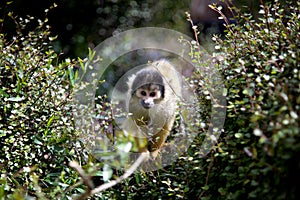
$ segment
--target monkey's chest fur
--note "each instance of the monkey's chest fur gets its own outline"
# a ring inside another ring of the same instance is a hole
[[[140,129],[143,133],[149,136],[153,136],[154,135],[163,129],[166,129],[166,124],[173,126],[170,124],[168,124],[173,117],[175,114],[175,107],[172,102],[168,102],[164,100],[153,106],[152,108],[148,109],[145,108],[139,104],[134,103],[133,99],[132,102],[130,100],[129,107],[129,112],[132,113],[132,118],[136,124]],[[171,128],[170,126],[169,129]]]

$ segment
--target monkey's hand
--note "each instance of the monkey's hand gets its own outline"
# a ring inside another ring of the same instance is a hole
[[[152,159],[156,159],[159,154],[159,149],[156,150],[151,152],[150,155]]]

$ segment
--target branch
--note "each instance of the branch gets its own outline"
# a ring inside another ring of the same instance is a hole
[[[149,157],[149,152],[143,152],[145,153],[141,153],[139,157],[137,159],[125,173],[121,176],[116,179],[109,182],[101,185],[95,188],[93,183],[89,176],[85,174],[85,173],[81,167],[77,162],[73,161],[72,160],[69,164],[69,166],[73,168],[78,172],[82,179],[84,184],[87,186],[88,186],[88,188],[85,193],[84,193],[76,200],[81,200],[85,199],[90,196],[94,195],[102,191],[112,187],[128,177],[133,174],[142,163],[145,160]]]
[[[85,173],[81,167],[77,162],[73,161],[72,160],[69,164],[69,166],[73,168],[78,172],[82,179],[84,184],[87,185],[89,189],[93,189],[94,187],[94,185],[92,181],[89,177],[89,176],[85,174]]]
[[[213,166],[214,158],[214,151],[212,151],[211,159],[207,170],[207,175],[205,179],[205,186],[209,185],[208,184],[208,183],[210,172]],[[201,199],[203,195],[203,194],[207,191],[203,190],[198,197],[198,199]]]
[[[114,186],[115,185],[119,183],[123,180],[127,178],[136,171],[139,166],[141,165],[144,160],[148,158],[149,154],[148,152],[143,152],[145,153],[141,153],[141,154],[138,158],[124,174],[118,178],[108,183],[103,184],[96,188],[91,191],[91,195],[93,195],[109,188]]]

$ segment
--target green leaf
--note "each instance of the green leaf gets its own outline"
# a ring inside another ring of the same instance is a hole
[[[17,102],[22,101],[26,98],[24,97],[12,97],[8,98],[5,100],[10,101]]]

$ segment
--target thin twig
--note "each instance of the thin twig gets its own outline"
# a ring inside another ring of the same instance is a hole
[[[212,151],[212,153],[210,163],[207,170],[207,175],[205,181],[205,186],[209,185],[208,184],[209,177],[212,166],[213,168],[214,156],[214,151]],[[203,195],[206,190],[203,190],[198,197],[198,199],[201,199]]]
[[[137,169],[142,163],[142,162],[148,158],[149,154],[150,153],[141,153],[141,154],[138,158],[124,174],[118,178],[108,183],[103,184],[96,188],[91,191],[91,195],[93,195],[111,187],[119,183],[123,180],[127,178],[134,173]]]
[[[230,26],[230,23],[228,19],[224,13],[216,7],[216,4],[211,4],[213,5],[208,5],[210,9],[211,9],[215,11],[219,14],[220,14],[220,16],[224,19],[226,26],[227,24],[227,28],[233,35],[233,32]]]
[[[199,34],[197,24],[196,26],[191,18],[191,17],[190,13],[186,12],[185,14],[187,15],[187,19],[190,23],[192,27],[194,34],[195,39],[198,49],[199,53],[201,49],[200,48],[198,34]]]
[[[142,163],[145,160],[149,157],[149,153],[141,153],[139,157],[137,159],[131,166],[123,175],[118,178],[107,183],[101,185],[95,188],[93,183],[89,176],[85,174],[85,173],[81,167],[77,162],[73,161],[72,160],[69,164],[69,166],[73,168],[78,172],[82,179],[84,184],[89,187],[87,189],[81,196],[76,199],[79,200],[83,200],[90,196],[94,195],[102,191],[112,187],[128,177],[133,174]]]
[[[82,179],[84,184],[88,186],[89,189],[94,189],[95,186],[94,185],[92,181],[89,177],[89,176],[85,174],[85,173],[81,167],[77,162],[73,161],[72,160],[69,164],[69,166],[73,168],[78,172]]]
[[[268,18],[269,14],[267,6],[264,4],[263,0],[260,0],[260,3],[264,10],[265,18],[266,18],[266,22],[269,32],[268,32],[270,35],[270,27]]]

